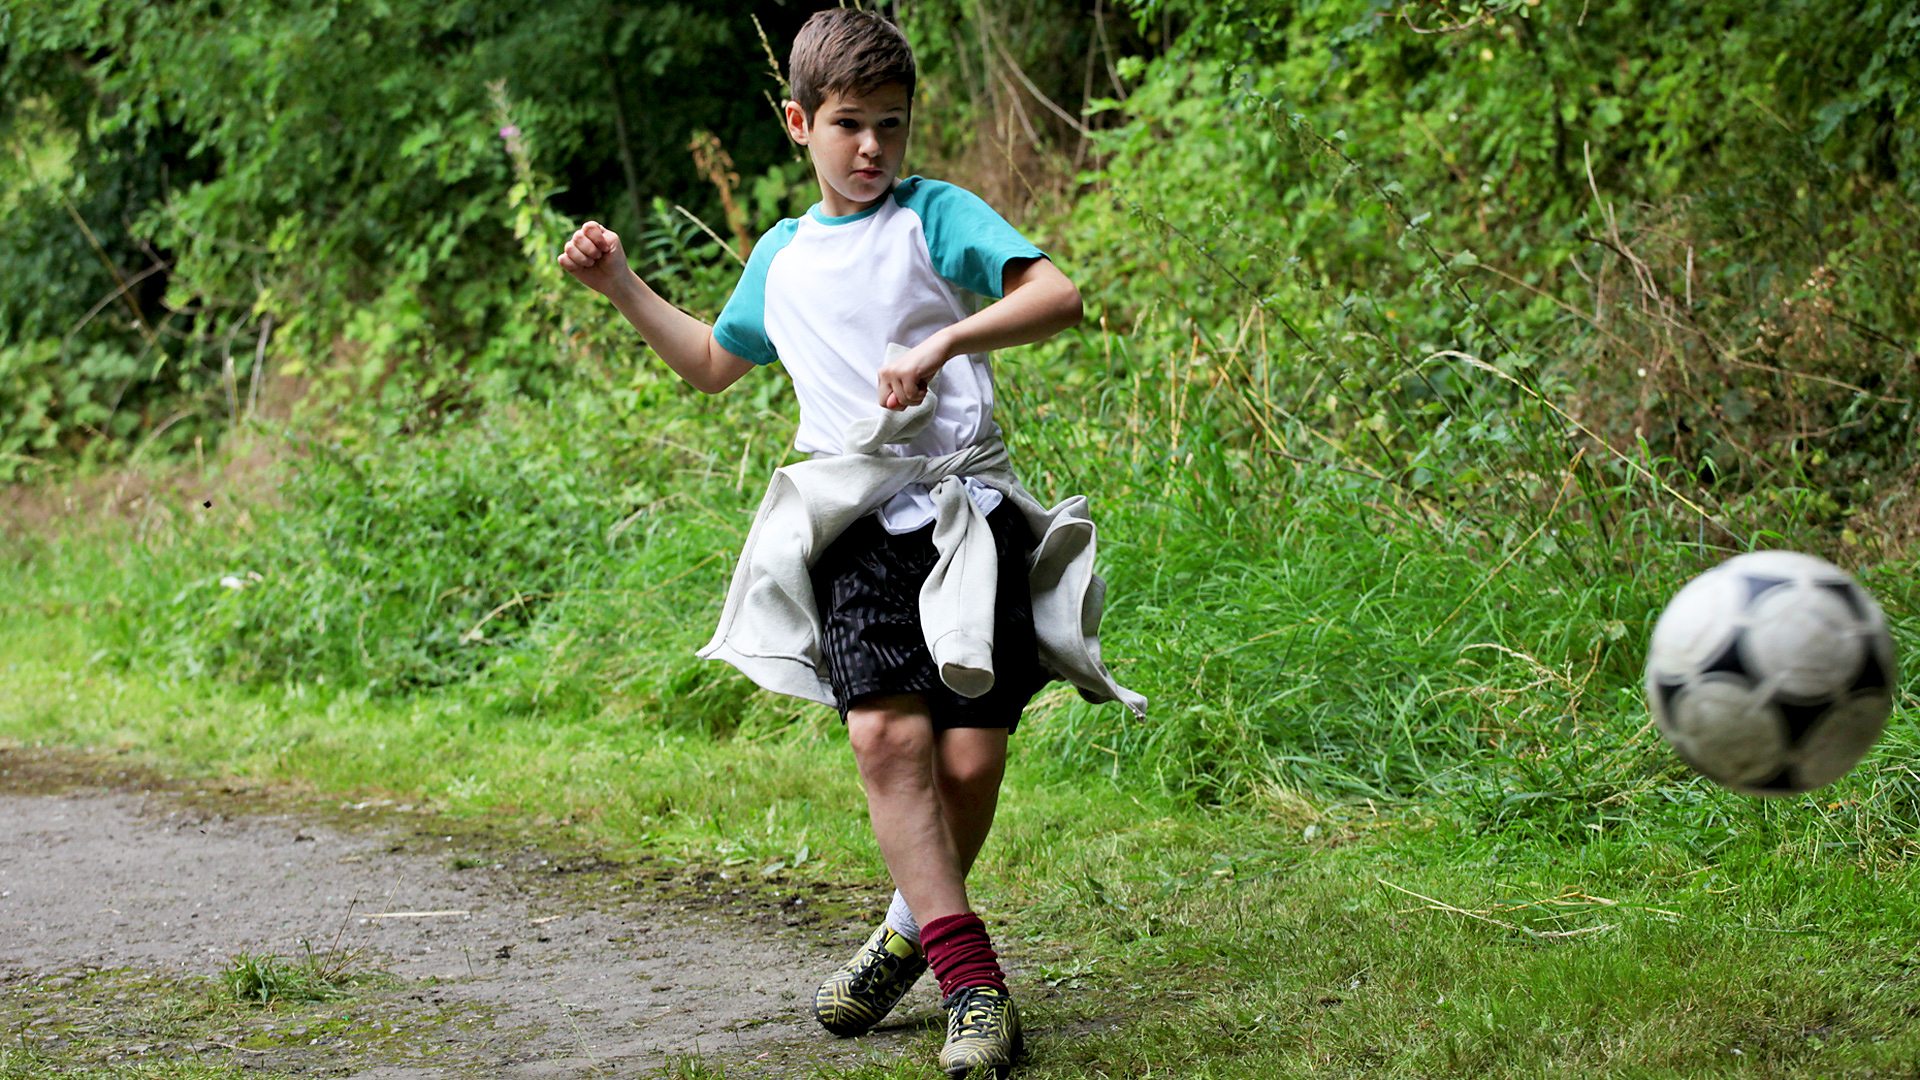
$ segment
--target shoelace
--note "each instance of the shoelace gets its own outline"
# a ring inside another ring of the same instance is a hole
[[[1004,1000],[995,995],[977,993],[969,996],[958,1012],[958,1034],[963,1037],[970,1036],[987,1036],[1004,1010],[999,1006]]]
[[[850,989],[856,993],[865,993],[875,979],[885,976],[891,977],[904,961],[881,946],[870,951],[878,955],[878,960],[862,969],[849,983]]]

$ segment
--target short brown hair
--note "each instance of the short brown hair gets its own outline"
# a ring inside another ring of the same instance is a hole
[[[849,8],[830,8],[815,13],[804,25],[793,43],[789,60],[790,91],[810,122],[828,94],[865,94],[887,85],[904,84],[910,99],[916,82],[916,66],[909,43],[894,25],[876,13]]]

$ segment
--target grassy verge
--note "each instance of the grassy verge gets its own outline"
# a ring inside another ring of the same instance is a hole
[[[1500,827],[1406,800],[1390,805],[1274,791],[1228,804],[1201,805],[1124,774],[1073,773],[1046,747],[1068,727],[1055,706],[1022,735],[1001,821],[975,887],[1025,982],[1036,1033],[1034,1076],[1502,1075],[1897,1075],[1920,1055],[1917,877],[1898,837],[1874,835],[1876,780],[1857,776],[1819,799],[1764,805],[1683,783],[1610,808],[1578,829],[1531,828],[1523,815]],[[884,892],[845,746],[829,716],[720,738],[627,715],[505,722],[470,688],[390,698],[320,687],[254,688],[122,670],[95,657],[83,621],[32,615],[17,604],[0,638],[0,738],[127,750],[170,768],[294,782],[346,796],[386,795],[464,815],[508,814],[543,820],[609,852],[649,852],[745,874],[766,871],[871,886],[876,911]],[[927,1075],[931,1053],[824,1075]],[[754,1069],[719,1058],[676,1065],[681,1075],[753,1075]]]

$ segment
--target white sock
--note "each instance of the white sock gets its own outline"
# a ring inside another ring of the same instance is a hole
[[[921,930],[902,894],[896,888],[885,918],[885,925],[912,942],[917,948],[920,944]]]

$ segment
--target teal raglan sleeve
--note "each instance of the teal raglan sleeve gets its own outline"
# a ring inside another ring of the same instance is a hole
[[[797,229],[797,220],[787,218],[766,232],[754,247],[735,289],[713,325],[714,338],[723,348],[757,365],[772,364],[780,358],[767,333],[765,314],[768,271],[775,257],[791,240]]]
[[[981,198],[958,185],[915,177],[902,185],[896,196],[903,207],[919,215],[936,274],[978,295],[997,299],[1004,294],[1004,270],[1009,260],[1046,257],[1043,253]]]

